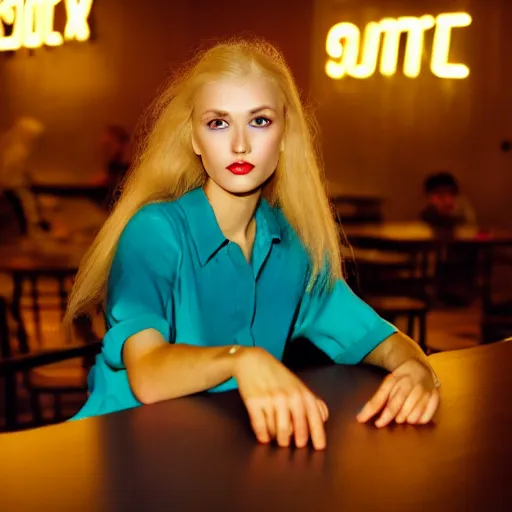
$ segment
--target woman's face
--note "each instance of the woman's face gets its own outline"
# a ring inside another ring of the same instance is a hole
[[[256,76],[250,76],[243,79],[228,78],[206,84],[201,87],[195,99],[192,121],[192,144],[195,153],[201,156],[202,162],[210,180],[223,189],[232,194],[247,194],[259,190],[276,169],[280,155],[284,130],[284,106],[277,86],[268,79]]]

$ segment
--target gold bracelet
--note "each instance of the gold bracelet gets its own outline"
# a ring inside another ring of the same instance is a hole
[[[433,378],[435,387],[438,388],[442,387],[441,386],[441,384],[437,376],[437,375],[434,370],[433,370],[431,366],[430,368]]]
[[[236,354],[241,347],[240,345],[232,345],[228,352],[229,355],[233,355]]]

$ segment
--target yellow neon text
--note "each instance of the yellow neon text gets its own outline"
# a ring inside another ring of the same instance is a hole
[[[69,41],[73,40],[84,41],[90,39],[90,31],[88,19],[94,0],[0,0],[0,51],[14,51],[23,47],[33,49],[44,45],[52,47],[59,46],[64,43],[64,39]],[[66,18],[66,23],[63,36],[60,32],[54,30],[54,15],[56,6],[63,1],[65,2]],[[10,35],[6,35],[4,25],[11,26],[12,30]]]
[[[441,78],[463,79],[469,75],[469,69],[465,64],[448,62],[452,29],[470,26],[472,17],[466,13],[445,13],[437,16],[427,15],[416,17],[383,18],[378,22],[371,22],[366,25],[361,45],[361,32],[356,25],[346,22],[336,24],[329,31],[326,41],[326,52],[330,58],[325,65],[326,74],[331,78],[338,79],[348,76],[361,79],[371,77],[377,69],[379,50],[381,50],[379,72],[385,76],[392,76],[397,72],[400,37],[402,33],[407,33],[403,70],[406,77],[415,78],[420,76],[425,32],[435,27],[430,67],[433,74]]]

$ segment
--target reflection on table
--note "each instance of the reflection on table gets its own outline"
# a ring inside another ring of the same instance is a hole
[[[367,366],[346,367],[333,365],[301,373],[308,385],[326,401],[330,409],[330,418],[326,425],[328,443],[326,452],[313,452],[309,449],[297,450],[257,445],[241,400],[237,392],[183,398],[99,417],[23,433],[0,436],[0,486],[5,510],[174,510],[387,510],[402,511],[505,510],[512,498],[508,472],[512,453],[510,430],[512,415],[508,394],[512,386],[512,342],[504,342],[482,347],[430,356],[441,382],[442,403],[434,423],[423,427],[396,425],[382,430],[355,422],[355,414],[381,383],[383,373]]]

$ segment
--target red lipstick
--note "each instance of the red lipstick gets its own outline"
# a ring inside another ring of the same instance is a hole
[[[251,172],[254,167],[254,165],[248,162],[242,161],[237,161],[239,162],[234,162],[226,168],[229,170],[229,171],[236,175],[245,175]]]

